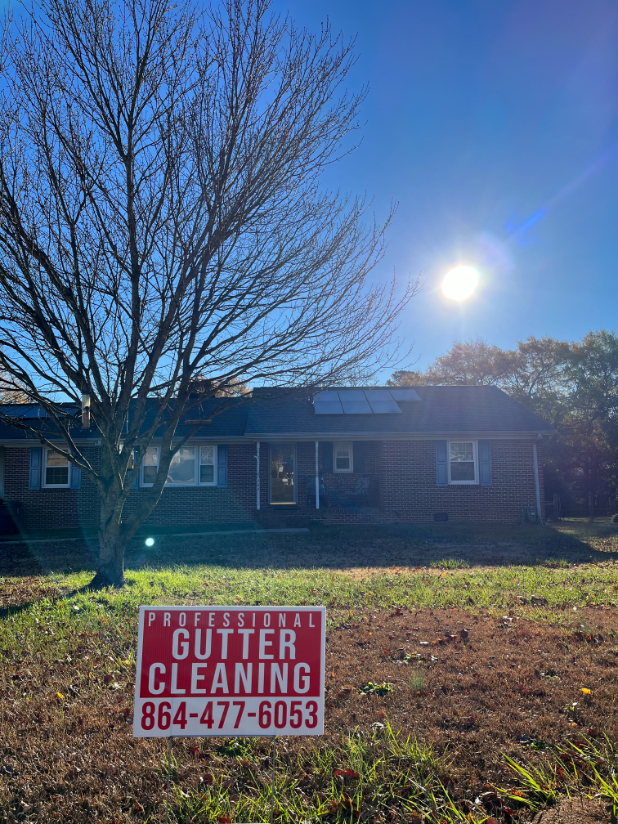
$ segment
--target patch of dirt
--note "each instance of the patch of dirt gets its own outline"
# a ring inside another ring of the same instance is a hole
[[[618,668],[617,610],[610,608],[581,610],[578,614],[585,629],[551,627],[511,615],[495,618],[487,614],[448,610],[372,612],[366,624],[349,626],[343,624],[329,633],[326,663],[326,697],[329,731],[345,732],[357,725],[364,728],[382,720],[451,753],[455,771],[471,792],[478,782],[508,783],[510,777],[505,769],[502,753],[518,759],[533,757],[551,744],[606,734],[614,741],[618,740],[618,710],[615,686]],[[384,697],[359,695],[358,687],[367,681],[390,683],[394,691]]]
[[[459,804],[482,795],[484,785],[506,788],[516,785],[504,759],[505,753],[517,761],[543,762],[546,747],[583,738],[618,740],[618,709],[615,684],[618,673],[618,611],[612,607],[578,611],[583,629],[534,623],[523,618],[449,610],[414,610],[370,611],[362,623],[346,624],[343,612],[327,636],[326,681],[326,736],[322,739],[285,739],[280,743],[286,758],[337,741],[357,728],[368,733],[386,723],[429,744],[451,761],[452,796]],[[161,740],[134,740],[131,734],[134,670],[129,666],[119,673],[104,636],[96,633],[90,638],[81,637],[67,644],[60,661],[28,656],[19,650],[5,650],[0,675],[0,822],[37,821],[90,822],[94,820],[124,822],[139,820],[164,821],[165,783],[161,770],[167,744]],[[178,761],[177,786],[197,790],[205,768],[195,756],[195,743],[206,761],[221,742],[176,742],[174,750]],[[501,822],[528,821],[531,817],[522,809],[512,820],[488,803],[486,813]],[[358,689],[370,682],[393,686],[385,695],[361,695]],[[558,824],[559,819],[546,818],[538,822]],[[241,770],[233,761],[226,770]],[[263,754],[268,764],[268,742]]]
[[[597,801],[583,797],[572,799],[562,799],[559,804],[554,807],[539,813],[534,819],[533,824],[611,824],[611,814],[606,805],[602,805]]]

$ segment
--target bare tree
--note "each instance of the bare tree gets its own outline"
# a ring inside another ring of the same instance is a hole
[[[347,153],[364,92],[353,96],[342,87],[353,61],[352,48],[326,26],[317,38],[270,14],[267,0],[228,0],[200,13],[185,0],[173,5],[164,0],[45,0],[5,26],[0,109],[0,365],[52,419],[64,441],[50,440],[26,420],[7,419],[68,458],[94,480],[100,493],[100,557],[95,585],[123,584],[125,545],[158,502],[172,458],[183,442],[174,436],[179,421],[193,406],[238,384],[275,383],[297,386],[351,382],[385,364],[399,312],[418,288],[413,282],[397,298],[393,284],[373,286],[367,277],[383,250],[383,226],[364,227],[365,202],[322,190],[319,179],[326,166]],[[160,463],[153,488],[124,520],[123,509],[147,447],[156,432],[161,439]],[[72,437],[79,420],[61,402],[78,402],[89,395],[91,416],[101,440],[100,465]],[[195,377],[208,376],[195,395]],[[157,398],[154,418],[145,414]]]

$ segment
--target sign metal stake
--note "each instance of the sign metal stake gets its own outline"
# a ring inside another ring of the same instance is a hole
[[[167,758],[167,773],[166,796],[166,818],[169,824],[170,820],[169,796],[170,792],[171,757],[172,749],[173,737],[168,737]]]
[[[274,824],[275,799],[276,789],[276,745],[277,739],[276,735],[273,739],[272,764],[272,784],[271,803],[271,807],[270,824]]]

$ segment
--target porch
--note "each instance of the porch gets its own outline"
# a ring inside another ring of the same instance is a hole
[[[381,458],[380,443],[376,441],[289,441],[285,442],[256,442],[256,514],[259,520],[277,523],[302,520],[318,520],[332,523],[345,522],[363,522],[376,517],[380,510],[380,492]]]
[[[255,513],[255,519],[260,528],[272,529],[277,528],[298,528],[316,525],[358,524],[377,525],[396,522],[397,518],[382,511],[377,507],[363,507],[359,506],[347,507],[321,506],[319,510],[314,507],[296,506],[292,508],[268,507]]]

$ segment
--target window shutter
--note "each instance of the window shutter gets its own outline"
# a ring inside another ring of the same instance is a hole
[[[31,490],[39,490],[41,487],[41,477],[42,455],[42,447],[30,447],[29,488]]]
[[[363,473],[366,471],[365,466],[365,442],[353,442],[353,447],[352,464],[353,472],[358,473]]]
[[[70,488],[78,490],[81,489],[81,468],[75,466],[71,463],[69,463],[70,483]]]
[[[437,486],[448,486],[447,448],[447,441],[435,441],[436,451],[436,482]]]
[[[478,440],[479,466],[480,486],[492,486],[491,446],[491,442],[488,440]]]
[[[333,442],[322,442],[322,472],[325,473],[329,473],[329,474],[333,472]]]
[[[139,489],[139,470],[137,474],[131,484],[131,489]],[[134,451],[134,466],[136,465],[139,458],[139,449],[135,448]]]
[[[220,487],[228,487],[228,445],[218,445],[217,450],[217,485]]]

